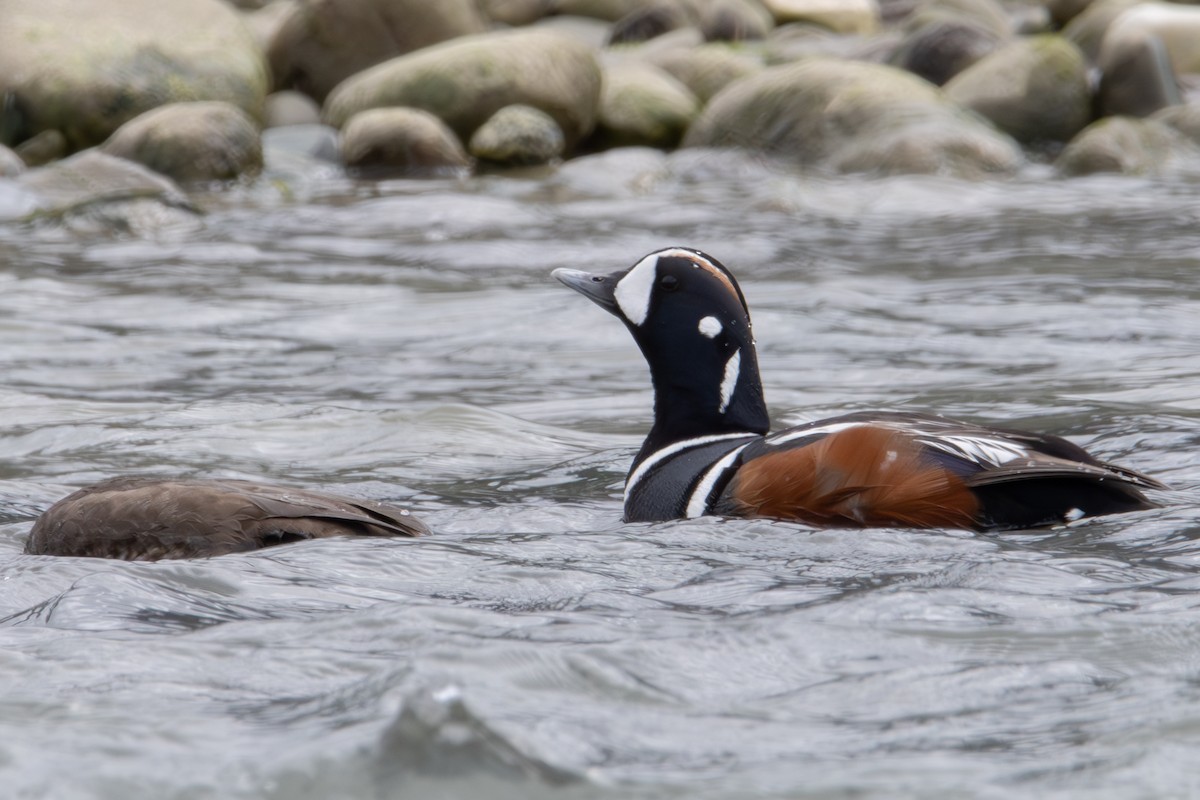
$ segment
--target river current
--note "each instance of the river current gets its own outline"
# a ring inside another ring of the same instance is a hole
[[[1200,208],[1194,180],[1059,179],[1036,171],[1006,182],[969,183],[926,177],[824,179],[732,153],[621,150],[526,175],[366,182],[324,173],[196,194],[201,221],[132,234],[86,226],[0,225],[0,784],[8,798],[902,798],[1185,798],[1200,795]],[[549,277],[555,266],[611,272],[669,244],[703,248],[738,274],[754,318],[766,396],[777,426],[862,409],[920,410],[1059,434],[1173,485],[1160,509],[1044,530],[982,535],[955,530],[825,531],[777,522],[711,519],[627,526],[620,521],[623,475],[651,420],[645,362],[621,324]],[[259,478],[408,503],[435,531],[419,540],[324,540],[205,560],[134,563],[22,555],[32,518],[71,489],[116,473]]]

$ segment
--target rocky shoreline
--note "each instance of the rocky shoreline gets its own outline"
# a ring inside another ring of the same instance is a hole
[[[263,141],[364,174],[440,175],[548,164],[620,147],[749,149],[827,174],[937,174],[969,179],[1014,174],[1028,164],[1050,164],[1062,178],[1103,172],[1165,176],[1200,171],[1200,104],[1190,103],[1188,89],[1200,71],[1200,6],[1134,0],[656,0],[242,0],[6,0],[0,35],[0,218],[18,218],[98,194],[158,198],[177,208],[186,204],[173,184],[252,179],[263,167]]]

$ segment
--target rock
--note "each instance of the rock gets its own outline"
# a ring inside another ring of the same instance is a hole
[[[132,162],[91,149],[43,168],[29,170],[17,178],[18,182],[35,197],[38,217],[62,220],[75,215],[86,215],[97,220],[101,226],[140,231],[183,220],[195,220],[194,208],[177,186],[167,178]]]
[[[562,131],[552,117],[536,108],[520,105],[513,105],[501,109],[476,130],[468,145],[468,152],[477,159],[508,166],[525,166],[546,164],[562,157],[565,147]]]
[[[159,105],[179,101],[223,100],[234,104],[256,119],[261,116],[268,76],[260,51],[234,9],[218,0],[4,0],[0,30],[0,96],[12,92],[22,122],[15,141],[25,140],[45,130],[60,130],[72,151],[102,142],[123,123]]]
[[[757,0],[679,0],[680,4],[690,15],[692,24],[700,29],[706,41],[735,41],[763,39],[775,26],[774,16]]]
[[[26,165],[17,153],[7,147],[0,145],[0,178],[9,178],[14,177],[25,171]]]
[[[880,9],[876,0],[765,0],[764,5],[778,24],[801,22],[819,25],[838,33],[871,34],[879,29],[881,21]]]
[[[1163,42],[1176,74],[1200,73],[1200,7],[1166,2],[1150,2],[1140,4],[1126,10],[1113,20],[1104,35],[1098,60],[1102,61],[1107,48],[1127,37],[1137,39],[1149,35],[1155,36]]]
[[[650,64],[632,61],[606,65],[598,121],[592,143],[603,149],[626,146],[675,147],[699,112],[699,102],[687,87],[665,72]]]
[[[285,90],[268,95],[265,102],[265,128],[312,124],[317,124],[320,120],[320,107],[307,95],[295,91]]]
[[[1200,157],[1200,150],[1185,136],[1161,121],[1118,116],[1102,119],[1089,126],[1067,145],[1056,161],[1054,166],[1065,176],[1078,176],[1099,173],[1117,173],[1129,175],[1163,175],[1172,173],[1185,163],[1195,164]]]
[[[688,26],[691,20],[681,6],[668,2],[655,2],[631,12],[614,23],[610,30],[608,40],[608,45],[646,41],[669,31]]]
[[[1087,76],[1087,66],[1081,52],[1063,37],[1051,33],[1015,40],[976,62],[947,83],[943,90],[950,99],[986,117],[1002,130],[1023,142],[1065,142],[1085,127],[1091,119],[1091,98]]]
[[[209,101],[168,104],[147,112],[122,125],[101,147],[104,153],[139,163],[176,181],[229,180],[261,170],[262,150],[258,127],[245,112],[229,103]]]
[[[824,28],[800,23],[789,23],[778,27],[771,33],[762,49],[763,60],[769,64],[779,64],[792,62],[812,57],[836,58],[857,61],[869,61],[875,63],[885,63],[895,51],[901,39],[901,34],[898,30],[888,31],[870,36],[837,34]]]
[[[264,154],[264,161],[268,161],[270,156],[296,156],[331,163],[341,163],[339,144],[339,132],[332,127],[320,124],[299,124],[265,129],[262,135],[262,143]]]
[[[1116,39],[1106,38],[1099,59],[1101,76],[1097,94],[1098,106],[1102,115],[1109,116],[1123,115],[1147,116],[1159,110],[1182,102],[1183,98],[1177,77],[1163,41],[1151,32],[1128,33]]]
[[[481,0],[481,8],[489,18],[497,22],[512,26],[522,26],[527,25],[546,16],[550,11],[552,5],[551,0]]]
[[[487,22],[472,0],[296,0],[291,15],[283,22],[267,50],[277,89],[298,89],[321,102],[337,84],[352,75],[394,57],[461,36],[480,33],[487,29]]]
[[[589,17],[614,22],[635,11],[643,5],[644,0],[550,0],[550,13],[556,15],[576,16]]]
[[[1147,0],[1097,0],[1075,16],[1063,29],[1062,34],[1079,48],[1089,60],[1094,62],[1098,57],[1103,37],[1114,19],[1123,12]]]
[[[1154,114],[1151,118],[1152,120],[1162,122],[1184,135],[1194,143],[1200,146],[1200,105],[1176,105],[1164,109]]]
[[[65,136],[59,131],[55,129],[46,129],[23,141],[16,148],[16,152],[28,166],[41,166],[65,157],[69,152],[69,145]]]
[[[1092,4],[1094,0],[1047,0],[1046,7],[1054,24],[1061,28],[1070,22]]]
[[[458,39],[391,60],[352,77],[338,86],[327,100],[322,114],[328,123],[340,128],[354,114],[371,108],[397,106],[421,108],[438,116],[463,140],[468,140],[477,128],[503,106],[517,104],[531,105],[551,115],[563,130],[568,151],[594,128],[602,78],[593,49],[569,36],[535,28],[490,33]]]
[[[1178,76],[1200,73],[1200,7],[1152,2],[1139,4],[1123,11],[1113,18],[1102,38],[1097,60],[1102,76],[1100,98],[1104,113],[1144,116],[1167,106],[1183,102]]]
[[[647,60],[685,85],[701,103],[705,103],[727,85],[739,79],[761,71],[763,66],[757,58],[723,44],[715,43],[693,48],[673,50],[653,54]]]
[[[1009,15],[1004,6],[994,0],[923,0],[906,21],[911,30],[937,19],[953,19],[970,23],[989,31],[1001,38],[1009,36],[1012,32],[1012,23]]]
[[[933,18],[912,32],[900,43],[890,60],[891,64],[914,73],[937,85],[942,85],[959,73],[996,49],[1000,39],[995,33],[973,22],[953,17]]]
[[[458,171],[469,167],[470,161],[460,141],[450,129],[434,115],[416,108],[376,108],[354,114],[341,131],[341,152],[344,163],[350,167],[387,169],[413,174],[438,174]]]
[[[684,139],[684,146],[739,147],[761,150],[789,157],[803,165],[842,171],[865,171],[887,173],[940,173],[967,177],[1014,171],[1023,161],[1017,143],[945,99],[937,89],[925,81],[899,69],[881,65],[813,57],[793,64],[773,67],[729,85],[709,102]]]
[[[554,16],[539,20],[531,25],[528,30],[550,31],[573,38],[577,41],[594,50],[598,50],[606,46],[610,28],[610,23],[598,19],[580,16]]]

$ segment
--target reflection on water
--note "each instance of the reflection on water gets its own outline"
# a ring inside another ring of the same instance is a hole
[[[610,797],[1185,796],[1199,791],[1200,527],[1200,285],[1193,186],[1109,179],[969,185],[928,178],[816,181],[733,155],[623,151],[574,162],[544,176],[358,185],[329,176],[294,203],[257,188],[203,198],[204,228],[144,240],[0,227],[0,681],[0,778],[15,795],[67,797]],[[923,409],[1065,433],[1097,452],[1173,483],[1166,509],[1053,530],[988,537],[960,532],[822,532],[773,522],[707,520],[622,526],[619,485],[650,418],[645,364],[620,326],[548,279],[554,266],[612,270],[670,243],[706,248],[739,273],[754,315],[768,400],[780,424],[861,408]],[[438,533],[421,541],[319,541],[208,561],[136,564],[21,556],[31,516],[74,486],[117,473],[262,477],[412,503]]]

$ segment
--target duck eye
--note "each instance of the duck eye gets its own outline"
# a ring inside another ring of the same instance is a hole
[[[659,279],[658,284],[659,288],[667,292],[675,291],[679,285],[679,281],[674,275],[664,275]]]

